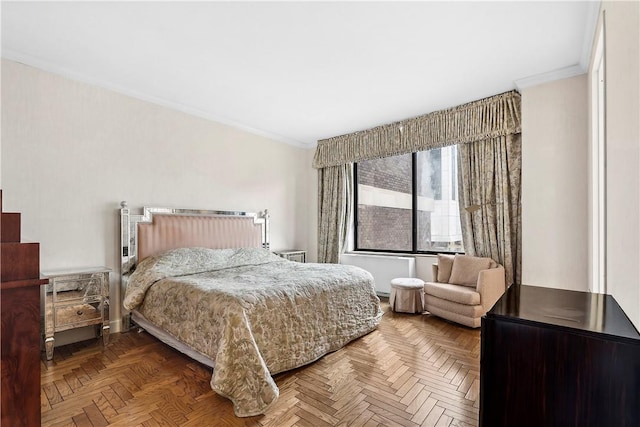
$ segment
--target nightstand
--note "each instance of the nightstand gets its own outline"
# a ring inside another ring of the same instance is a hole
[[[44,301],[44,327],[45,345],[47,360],[51,360],[53,356],[54,344],[54,333],[97,324],[97,334],[102,336],[104,345],[108,345],[109,335],[109,276],[111,269],[104,267],[92,268],[43,272],[43,276],[49,279],[49,284],[42,286]]]
[[[291,249],[285,250],[273,251],[273,253],[283,258],[293,261],[304,263],[306,262],[306,251],[302,250]]]

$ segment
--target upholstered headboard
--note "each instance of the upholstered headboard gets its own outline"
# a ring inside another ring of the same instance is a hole
[[[127,206],[126,202],[122,202],[120,211],[121,217],[121,271],[122,277],[131,272],[138,262],[147,257],[168,250],[183,247],[205,247],[214,249],[248,247],[258,247],[269,248],[269,222],[267,210],[259,214],[245,212],[146,207],[142,208],[142,214],[134,215]]]

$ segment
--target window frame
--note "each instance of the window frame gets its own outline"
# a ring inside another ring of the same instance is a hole
[[[353,200],[354,204],[353,211],[353,252],[378,253],[390,253],[420,255],[433,255],[441,253],[452,254],[464,254],[464,251],[454,251],[438,250],[420,251],[417,249],[418,241],[418,195],[416,190],[418,184],[417,179],[417,152],[411,152],[412,177],[411,181],[412,201],[412,227],[411,225],[412,234],[411,251],[392,249],[367,249],[358,247],[358,162],[353,162],[353,175],[354,191]]]

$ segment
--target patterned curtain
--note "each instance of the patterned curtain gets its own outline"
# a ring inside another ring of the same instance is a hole
[[[319,168],[319,229],[318,258],[320,262],[337,262],[345,242],[352,201],[351,163],[436,148],[455,144],[459,144],[459,198],[464,246],[467,254],[491,257],[505,266],[508,284],[519,283],[521,266],[520,185],[521,152],[520,145],[521,121],[521,96],[515,90],[455,107],[349,134],[318,141],[312,167]]]
[[[520,132],[521,124],[521,97],[518,92],[512,91],[458,106],[362,131],[318,141],[313,163],[314,168],[320,168],[392,156],[497,137]]]
[[[344,250],[348,233],[353,201],[353,177],[351,164],[338,165],[319,169],[318,190],[319,219],[318,224],[318,262],[331,263],[339,263],[339,256]]]
[[[467,255],[489,257],[499,262],[505,267],[507,284],[521,283],[521,134],[517,133],[458,145],[459,160],[458,171],[459,202],[464,248]]]

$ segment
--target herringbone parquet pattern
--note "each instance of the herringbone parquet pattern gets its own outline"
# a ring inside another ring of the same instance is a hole
[[[480,331],[458,326],[428,315],[393,314],[384,303],[385,316],[377,330],[308,366],[274,376],[281,393],[278,401],[265,415],[251,418],[234,417],[231,402],[215,394],[209,387],[210,369],[194,362],[145,333],[112,334],[111,342],[107,348],[92,340],[57,348],[52,362],[42,361],[42,426],[248,426],[474,426],[478,424],[479,361]]]

